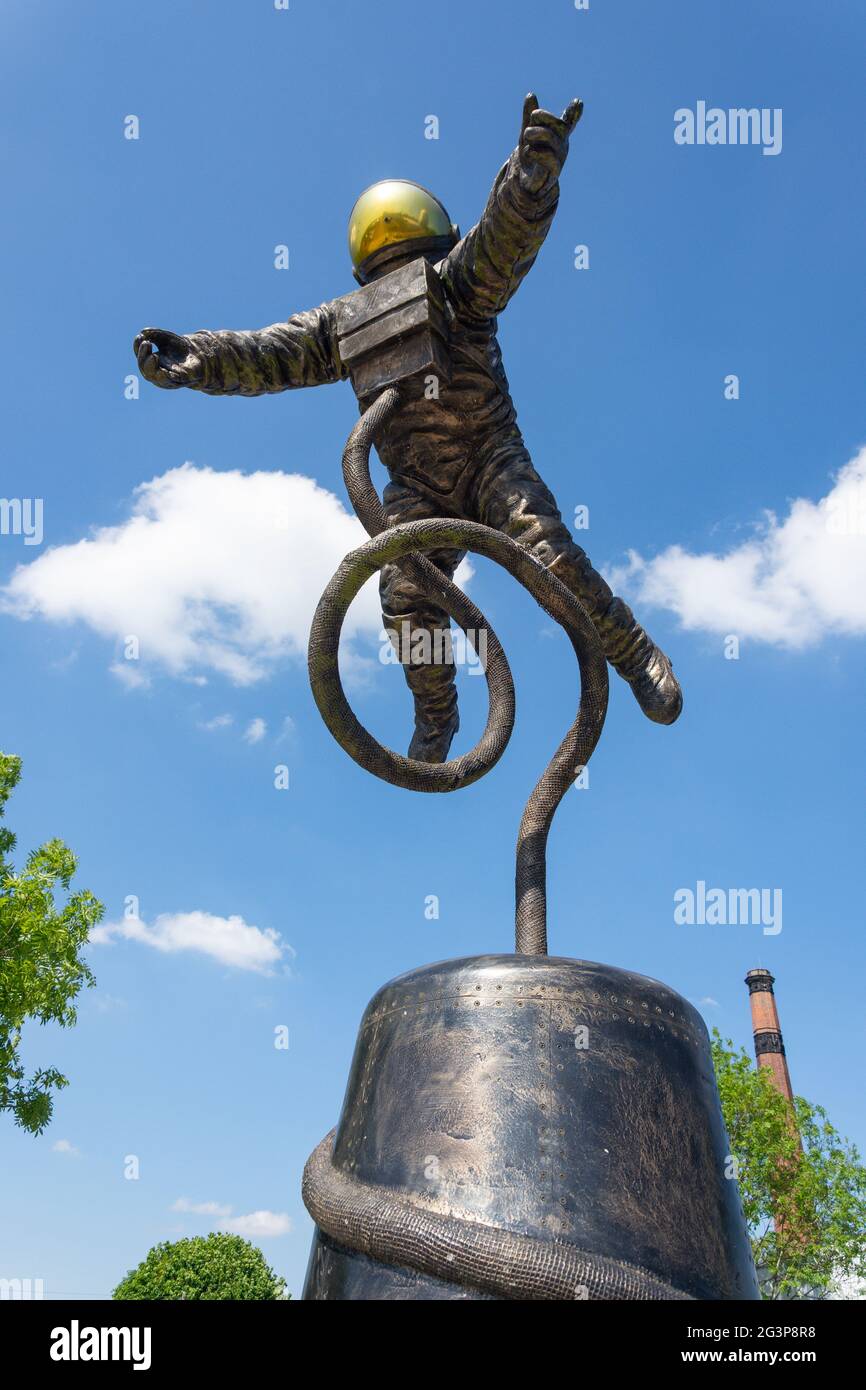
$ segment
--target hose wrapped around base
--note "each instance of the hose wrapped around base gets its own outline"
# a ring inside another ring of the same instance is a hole
[[[583,1252],[568,1244],[548,1241],[429,1210],[384,1188],[360,1182],[334,1166],[331,1160],[335,1130],[316,1147],[305,1167],[302,1192],[305,1205],[319,1228],[338,1244],[384,1263],[397,1265],[506,1299],[527,1300],[690,1301],[690,1297],[640,1267]]]

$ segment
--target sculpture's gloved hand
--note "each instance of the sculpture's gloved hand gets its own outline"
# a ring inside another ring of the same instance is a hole
[[[169,331],[156,328],[146,328],[136,336],[133,346],[140,370],[145,379],[162,388],[171,389],[199,384],[203,377],[203,365],[201,355],[194,350],[189,339]]]
[[[536,94],[530,93],[524,101],[518,156],[520,171],[520,182],[527,192],[537,193],[556,180],[567,158],[570,135],[583,113],[583,101],[576,99],[570,102],[560,118],[539,107]]]

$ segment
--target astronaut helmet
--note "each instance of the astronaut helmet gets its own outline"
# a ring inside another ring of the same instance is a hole
[[[443,257],[459,239],[459,229],[451,220],[442,202],[424,187],[410,180],[388,179],[371,184],[356,200],[349,219],[349,249],[356,280],[363,285],[388,270],[392,262],[404,259],[409,248],[419,255],[438,252]]]

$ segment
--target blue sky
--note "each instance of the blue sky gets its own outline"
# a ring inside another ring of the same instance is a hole
[[[0,1275],[44,1279],[47,1295],[103,1298],[154,1242],[236,1221],[299,1293],[311,1231],[298,1194],[304,1159],[337,1118],[360,1012],[385,979],[433,959],[511,949],[513,842],[523,801],[573,715],[578,683],[569,646],[507,577],[480,560],[470,586],[508,650],[518,692],[518,724],[505,758],[484,782],[453,798],[417,797],[369,779],[329,739],[308,692],[302,641],[317,594],[357,532],[345,509],[339,454],[357,410],[348,384],[260,400],[217,400],[188,392],[123,394],[138,328],[259,327],[352,289],[344,229],[356,193],[380,176],[412,177],[435,189],[467,230],[516,139],[525,91],[559,112],[575,94],[587,103],[562,180],[561,208],[537,264],[500,322],[500,341],[528,447],[567,519],[586,504],[591,527],[579,536],[597,564],[618,575],[685,686],[685,715],[672,730],[650,725],[614,676],[610,716],[585,789],[568,795],[550,843],[550,949],[658,976],[694,1001],[727,1036],[750,1043],[746,969],[772,968],[795,1089],[826,1105],[837,1127],[862,1144],[863,686],[866,663],[866,538],[827,525],[835,503],[849,516],[866,506],[862,385],[862,8],[855,4],[681,3],[446,3],[416,10],[391,0],[364,11],[345,0],[293,0],[285,13],[266,0],[153,0],[146,6],[8,2],[3,6],[4,326],[3,496],[44,499],[44,543],[0,535],[3,748],[24,758],[24,777],[7,813],[21,851],[58,834],[81,856],[78,881],[103,899],[111,927],[134,894],[143,926],[89,950],[99,987],[83,998],[77,1028],[28,1032],[25,1061],[60,1065],[71,1080],[42,1139],[0,1126]],[[406,747],[411,707],[399,673],[381,663],[373,593],[360,600],[345,658],[357,712],[386,743]],[[783,150],[674,144],[674,111],[697,104],[783,110]],[[783,927],[675,925],[674,893],[698,883],[783,890]],[[462,674],[463,749],[483,726],[485,682]],[[143,633],[139,663],[124,661],[123,637]],[[589,246],[589,270],[573,268],[575,245]],[[140,117],[140,139],[123,138],[127,115]],[[125,1156],[138,1156],[139,1180],[124,1178]],[[727,375],[739,376],[739,400],[724,398]],[[273,268],[279,244],[289,246],[289,270]],[[289,790],[274,788],[274,767],[286,765]],[[429,894],[441,899],[438,921],[423,914]],[[428,115],[439,117],[439,140],[423,137]]]

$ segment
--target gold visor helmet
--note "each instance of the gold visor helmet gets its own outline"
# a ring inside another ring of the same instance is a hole
[[[434,195],[420,185],[410,180],[381,180],[369,187],[359,196],[351,212],[349,224],[349,250],[356,277],[364,283],[368,269],[387,259],[386,250],[417,239],[419,255],[425,250],[441,248],[444,254],[459,238],[458,228],[452,223],[444,206]]]

